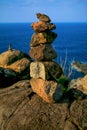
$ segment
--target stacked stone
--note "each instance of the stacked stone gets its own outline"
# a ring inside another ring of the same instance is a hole
[[[54,30],[56,27],[53,23],[52,24],[50,19],[47,15],[38,13],[36,15],[39,20],[39,21],[32,24],[32,28],[33,28],[35,32],[32,37],[30,44],[31,49],[30,52],[30,57],[35,61],[31,63],[30,68],[30,76],[33,78],[30,81],[33,91],[35,92],[45,100],[45,101],[50,102],[54,102],[58,99],[57,98],[59,99],[58,95],[61,87],[57,87],[60,86],[57,82],[54,81],[59,78],[63,72],[61,67],[60,66],[60,65],[53,61],[57,56],[56,52],[55,51],[52,46],[52,42],[54,41],[57,36],[57,34],[51,31]],[[53,95],[56,95],[56,99],[53,99]],[[57,92],[55,91],[58,90]]]

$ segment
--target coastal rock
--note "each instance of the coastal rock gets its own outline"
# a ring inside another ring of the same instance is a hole
[[[6,66],[11,64],[20,59],[24,57],[26,57],[26,54],[18,50],[9,50],[0,54],[0,67],[6,67]],[[29,56],[27,56],[27,57],[28,57]]]
[[[87,74],[87,64],[86,64],[79,62],[73,62],[72,65],[72,67],[78,71],[83,73],[86,74]]]
[[[53,32],[47,31],[48,32],[35,33],[33,34],[30,44],[31,48],[32,47],[42,44],[46,44],[47,42],[47,44],[52,43],[57,36],[58,35]]]
[[[29,54],[31,55],[29,56],[37,61],[47,61],[45,60],[49,61],[57,57],[57,55],[53,48],[50,44],[46,44],[42,45],[43,44],[40,45],[35,47],[31,47],[33,48],[31,49]]]
[[[23,58],[19,60],[10,65],[5,68],[8,68],[14,70],[16,72],[21,73],[26,70],[26,69],[30,67],[30,60],[26,58]]]
[[[62,86],[59,84],[57,82],[44,80],[40,78],[38,79],[32,78],[30,81],[31,86],[33,91],[36,93],[38,94],[36,95],[38,95],[44,100],[49,103],[53,103],[58,101],[62,98],[63,94]]]
[[[56,27],[53,23],[48,23],[41,21],[37,22],[32,23],[32,25],[31,25],[35,32],[41,32],[49,30],[53,30],[57,28]]]
[[[63,73],[62,69],[59,64],[55,63],[57,62],[50,61],[46,61],[44,62],[32,62],[30,65],[30,76],[33,78],[41,78],[45,80],[54,80],[59,78]]]
[[[39,20],[45,22],[50,22],[51,21],[49,17],[50,16],[44,15],[46,14],[37,13],[36,15]]]
[[[86,74],[83,78],[79,78],[71,81],[69,87],[70,85],[70,89],[74,88],[75,89],[79,90],[85,94],[87,94],[87,76]]]

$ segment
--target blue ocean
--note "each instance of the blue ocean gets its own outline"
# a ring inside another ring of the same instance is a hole
[[[57,59],[55,59],[58,63],[61,62],[63,63],[65,59],[67,53],[67,67],[68,69],[68,65],[74,60],[75,61],[79,61],[85,63],[87,63],[87,23],[55,23],[56,27],[55,31],[54,29],[53,31],[57,33],[58,37],[55,40],[52,45],[57,53],[58,55]],[[17,49],[22,51],[28,54],[29,54],[29,50],[30,48],[29,44],[31,39],[31,37],[34,32],[32,28],[31,27],[31,23],[0,23],[0,54],[8,49],[9,42],[10,43],[13,49]]]

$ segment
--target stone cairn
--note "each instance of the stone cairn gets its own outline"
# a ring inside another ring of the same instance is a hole
[[[30,57],[34,60],[30,65],[30,76],[31,78],[30,83],[33,91],[36,93],[46,101],[46,102],[51,103],[57,102],[62,97],[63,93],[61,85],[56,82],[56,78],[57,80],[63,73],[62,69],[59,64],[53,61],[57,56],[57,55],[51,44],[55,39],[57,36],[58,35],[50,30],[53,30],[57,27],[52,23],[51,22],[50,18],[46,15],[45,14],[37,13],[36,15],[39,20],[38,22],[34,22],[32,25],[32,27],[35,33],[33,34],[31,39],[30,46],[31,49],[29,53],[30,53]]]

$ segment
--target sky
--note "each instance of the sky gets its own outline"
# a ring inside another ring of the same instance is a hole
[[[0,22],[33,22],[37,20],[36,16],[36,12],[37,13],[47,14],[50,17],[53,22],[87,22],[87,0],[0,0]]]

